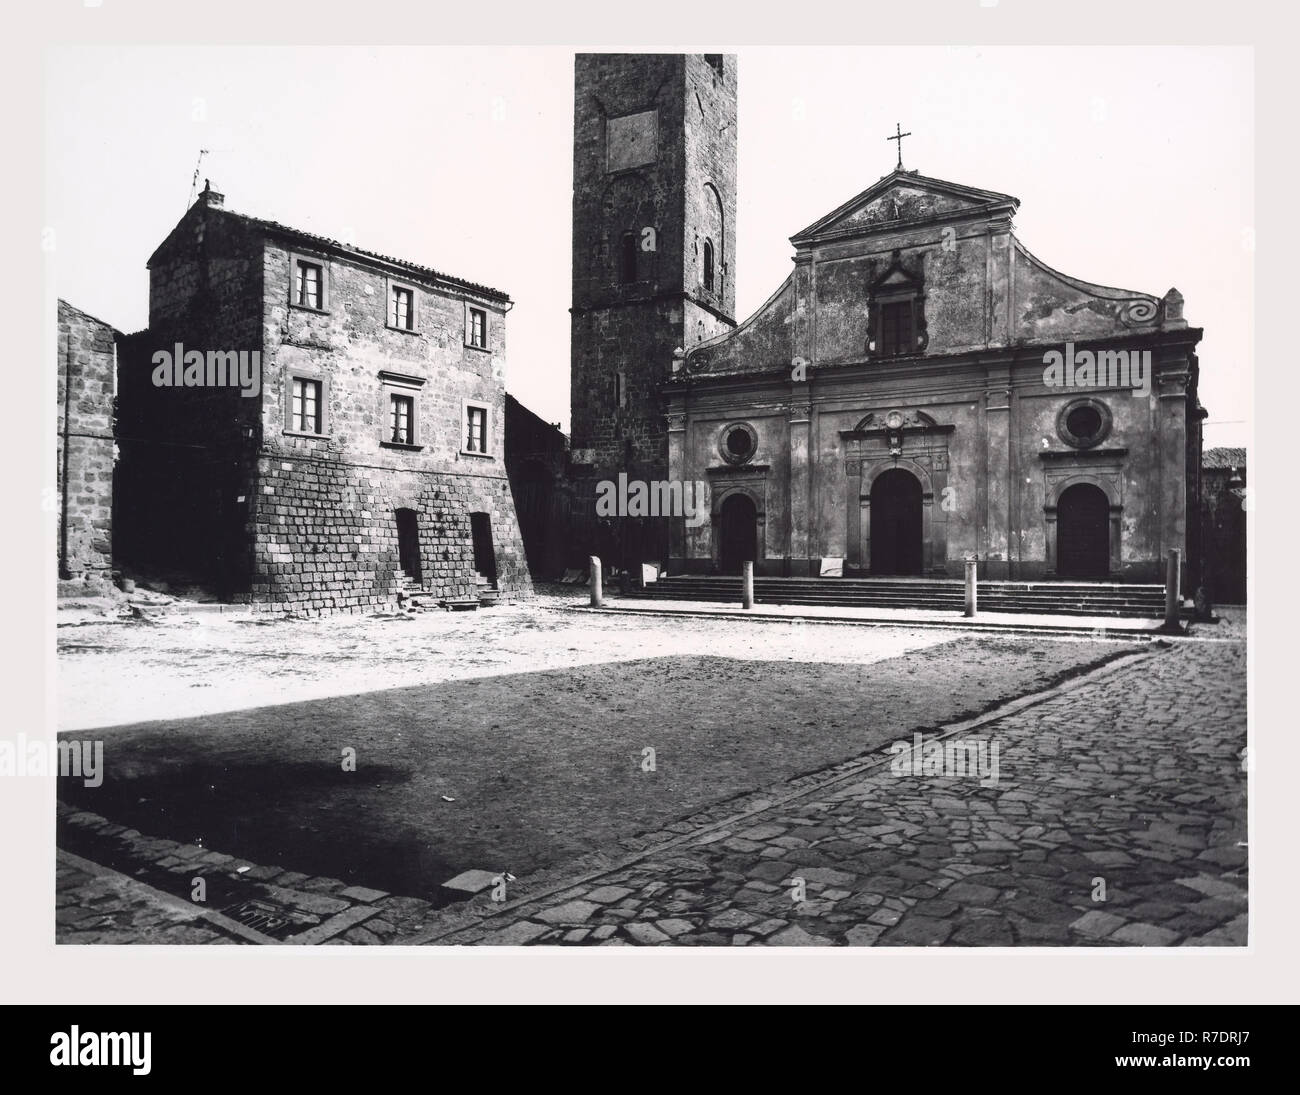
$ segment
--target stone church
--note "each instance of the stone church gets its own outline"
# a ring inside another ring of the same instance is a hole
[[[752,317],[734,319],[737,68],[730,55],[580,55],[576,61],[575,107],[571,477],[576,486],[575,512],[590,513],[593,485],[620,472],[641,480],[709,484],[709,519],[689,522],[681,516],[590,523],[578,533],[590,547],[624,561],[663,560],[672,573],[734,573],[749,559],[759,574],[960,576],[965,558],[978,557],[981,580],[1063,578],[1145,582],[1161,581],[1168,549],[1181,549],[1189,582],[1199,574],[1199,488],[1202,409],[1197,397],[1199,329],[1188,327],[1176,289],[1160,295],[1102,286],[1059,272],[1032,254],[1014,233],[1017,197],[904,170],[901,151],[897,169],[792,237],[794,269]]]

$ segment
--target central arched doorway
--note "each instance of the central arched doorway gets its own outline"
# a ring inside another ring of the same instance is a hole
[[[1061,493],[1057,505],[1058,530],[1057,535],[1057,574],[1062,577],[1095,579],[1109,577],[1109,501],[1104,491],[1091,483],[1077,483]]]
[[[923,571],[922,486],[916,477],[906,470],[895,468],[881,473],[872,484],[870,498],[871,572],[876,575],[921,575]]]
[[[719,567],[722,572],[728,574],[740,573],[743,561],[756,561],[757,529],[757,512],[753,500],[745,493],[733,493],[723,500],[719,512]]]

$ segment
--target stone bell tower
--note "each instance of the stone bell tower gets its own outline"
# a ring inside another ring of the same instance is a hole
[[[572,468],[575,532],[584,552],[595,552],[617,566],[666,556],[667,522],[656,518],[596,520],[595,485],[624,473],[632,480],[665,480],[668,475],[668,428],[658,390],[671,373],[674,352],[734,327],[737,115],[737,64],[735,56],[718,54],[579,54],[575,63],[571,360]]]

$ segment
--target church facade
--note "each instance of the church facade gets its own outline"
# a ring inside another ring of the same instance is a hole
[[[972,556],[983,579],[1161,581],[1169,549],[1183,551],[1185,584],[1200,580],[1198,331],[1183,319],[1181,295],[1113,289],[1058,272],[1035,257],[1014,234],[1015,197],[905,171],[899,168],[791,238],[794,269],[756,313],[737,326],[735,312],[738,70],[734,55],[578,55],[575,78],[571,451],[564,486],[571,497],[571,555],[599,554],[610,564],[662,561],[671,573],[734,573],[749,559],[759,574],[959,576]],[[596,498],[621,475],[669,498],[707,483],[708,516],[635,512],[602,517]]]
[[[790,239],[796,251],[792,273],[753,316],[740,325],[678,352],[662,387],[671,480],[708,481],[711,512],[707,523],[673,522],[668,566],[672,572],[733,573],[748,559],[760,575],[809,574],[959,576],[968,557],[978,558],[980,579],[1160,581],[1169,548],[1182,550],[1187,581],[1196,579],[1201,420],[1195,348],[1202,332],[1187,325],[1176,289],[1159,296],[1095,285],[1052,269],[1028,251],[1013,232],[1017,198],[908,172],[901,167]]]

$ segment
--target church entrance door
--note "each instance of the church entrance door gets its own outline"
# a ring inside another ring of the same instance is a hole
[[[908,471],[896,468],[884,472],[877,477],[872,485],[870,500],[871,570],[874,575],[921,575],[923,568],[922,489],[920,482]]]
[[[723,574],[739,574],[743,561],[756,561],[757,525],[757,515],[754,503],[746,494],[737,493],[729,496],[722,503],[719,514],[719,566]]]
[[[1109,502],[1104,492],[1094,484],[1080,483],[1065,489],[1058,501],[1058,550],[1057,573],[1061,577],[1098,579],[1109,577]]]

